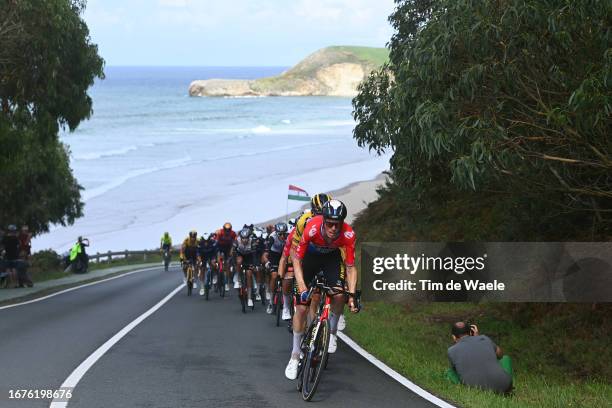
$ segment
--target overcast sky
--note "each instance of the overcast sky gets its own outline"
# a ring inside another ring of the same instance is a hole
[[[384,47],[393,32],[387,20],[394,7],[393,0],[149,0],[88,0],[84,17],[89,27],[93,43],[98,43],[100,55],[106,60],[107,66],[129,65],[216,66],[291,66],[313,51],[329,45],[358,45]]]

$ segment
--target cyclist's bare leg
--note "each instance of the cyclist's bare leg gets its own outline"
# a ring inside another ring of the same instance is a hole
[[[342,294],[337,294],[332,297],[331,304],[330,323],[330,332],[335,335],[337,331],[339,316],[343,313],[343,309],[345,304],[345,296]]]
[[[238,272],[239,274],[242,269],[243,258],[241,255],[237,255],[236,260],[236,268],[234,272],[234,276],[232,278],[231,282],[238,282],[240,281],[240,276],[238,276]]]
[[[308,325],[313,321],[315,317],[317,312],[317,308],[321,300],[321,296],[320,293],[313,293],[311,299],[308,316],[307,317],[307,325]]]
[[[294,276],[293,272],[285,272],[282,282],[283,302],[283,308],[289,310],[293,288]]]
[[[258,266],[255,270],[256,281],[257,285],[257,290],[259,294],[259,289],[263,283],[263,268],[259,267]]]
[[[291,359],[298,359],[300,354],[300,347],[302,339],[304,334],[305,328],[305,323],[308,307],[305,305],[296,305],[296,308],[292,323],[293,332]]]
[[[254,269],[250,268],[246,270],[246,279],[247,293],[248,299],[252,299],[253,276],[253,270]]]
[[[218,265],[215,258],[209,260],[210,271],[211,275],[209,284],[212,285],[213,276],[218,272]],[[217,278],[218,280],[218,275]]]
[[[269,284],[268,288],[270,292],[270,298],[272,301],[273,292],[275,291],[276,287],[276,281],[278,276],[278,272],[276,270],[272,270],[270,273],[270,277]]]

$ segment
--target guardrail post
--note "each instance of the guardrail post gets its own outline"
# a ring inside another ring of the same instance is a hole
[[[146,261],[147,259],[147,254],[148,250],[144,250],[143,260]]]
[[[108,252],[108,263],[110,264],[112,260],[112,257],[110,249]]]
[[[98,263],[99,265],[100,261],[100,254],[101,253],[97,252],[95,257],[96,259],[96,263]]]
[[[129,252],[126,248],[125,253],[125,259],[127,260],[129,253]]]

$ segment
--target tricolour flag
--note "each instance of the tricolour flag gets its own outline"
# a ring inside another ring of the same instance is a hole
[[[292,200],[305,201],[309,201],[310,199],[308,193],[304,190],[298,187],[293,185],[289,185],[288,195],[288,199]]]

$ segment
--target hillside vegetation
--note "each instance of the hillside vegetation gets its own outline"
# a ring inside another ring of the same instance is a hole
[[[308,96],[312,95],[329,96],[356,96],[358,85],[374,70],[378,68],[388,60],[388,49],[380,48],[349,46],[332,46],[316,51],[285,72],[278,76],[252,80],[241,80],[221,79],[199,80],[192,82],[189,88],[190,96]]]
[[[612,90],[612,56],[609,37],[611,2],[512,0],[500,2],[476,2],[465,0],[400,0],[390,20],[396,31],[390,41],[390,61],[363,82],[353,103],[357,125],[353,134],[359,145],[378,152],[392,151],[390,181],[380,192],[380,200],[370,204],[353,225],[362,242],[409,241],[610,241],[612,237]],[[351,317],[347,327],[351,336],[390,365],[438,395],[468,407],[607,407],[612,397],[611,352],[604,342],[612,327],[611,304],[529,303],[501,304],[423,303],[399,305],[365,304],[365,312]],[[513,396],[505,397],[451,384],[443,377],[452,322],[469,319],[480,324],[480,328],[512,356],[516,378]]]

